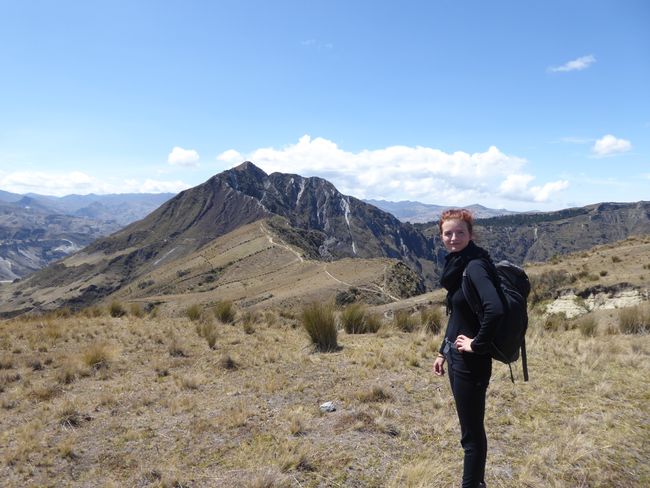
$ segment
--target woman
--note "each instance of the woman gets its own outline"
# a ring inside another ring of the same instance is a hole
[[[444,362],[449,361],[449,378],[461,427],[461,444],[464,450],[463,488],[486,487],[484,479],[487,452],[487,440],[484,426],[485,398],[491,374],[491,358],[488,351],[498,323],[503,315],[503,305],[492,280],[493,266],[488,253],[472,241],[473,216],[466,209],[452,209],[442,213],[439,223],[443,244],[449,252],[441,278],[441,284],[447,291],[447,309],[449,317],[445,338],[433,366],[434,374],[438,376],[445,375]],[[465,269],[476,290],[483,308],[482,320],[472,311],[460,287]]]

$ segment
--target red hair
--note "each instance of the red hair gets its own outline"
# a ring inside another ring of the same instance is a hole
[[[449,209],[442,212],[438,224],[440,232],[442,233],[442,226],[445,221],[454,220],[458,220],[463,221],[466,223],[469,233],[472,234],[473,228],[473,224],[474,220],[472,212],[466,209]]]

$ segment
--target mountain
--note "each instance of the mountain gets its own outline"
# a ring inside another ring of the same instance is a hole
[[[267,218],[274,234],[289,245],[299,248],[306,257],[325,262],[349,258],[389,258],[402,260],[430,286],[435,282],[438,257],[429,240],[409,224],[402,223],[393,216],[355,198],[343,195],[329,182],[320,178],[304,178],[298,175],[275,173],[268,175],[249,161],[215,176],[204,183],[180,193],[143,219],[130,225],[108,237],[97,240],[80,252],[27,278],[17,285],[21,302],[25,307],[46,305],[48,298],[29,301],[30,295],[43,288],[51,288],[50,306],[65,304],[80,306],[114,293],[145,275],[196,252],[216,239],[248,224]]]
[[[434,286],[446,252],[439,239],[436,223],[410,225],[374,206],[341,193],[327,180],[280,173],[267,174],[248,161],[172,198],[149,215],[14,284],[0,287],[0,314],[11,315],[20,311],[49,309],[65,305],[76,308],[112,298],[158,303],[212,302],[227,298],[246,304],[279,300],[294,302],[308,296],[324,300],[342,292],[375,302],[415,295]],[[606,203],[548,213],[517,214],[476,220],[477,242],[489,249],[495,259],[505,258],[518,263],[543,260],[558,255],[624,239],[635,234],[650,234],[650,202]]]
[[[519,214],[476,220],[476,241],[489,250],[495,260],[507,259],[517,263],[546,261],[554,256],[577,251],[590,249],[595,246],[619,241],[634,235],[650,235],[650,202],[642,201],[633,203],[602,203],[552,212]],[[418,229],[434,240],[437,246],[441,245],[436,223],[418,224]]]
[[[369,199],[364,201],[373,205],[393,215],[403,222],[418,223],[425,223],[440,219],[440,215],[443,211],[454,207],[426,204],[415,201],[401,201],[395,202],[383,200],[375,200]],[[486,218],[503,215],[509,215],[517,213],[503,209],[492,209],[476,204],[463,207],[472,211],[477,218]]]
[[[172,194],[71,195],[64,197],[57,197],[34,194],[22,195],[0,191],[0,281],[10,281],[27,275],[84,247],[96,239],[110,234],[129,223],[142,218],[170,198]]]
[[[114,221],[123,226],[142,218],[175,195],[171,193],[164,193],[154,194],[145,193],[141,194],[114,194],[98,195],[94,194],[80,195],[75,194],[58,197],[35,194],[25,195],[32,202],[54,213],[92,218],[97,220]]]
[[[29,274],[86,246],[97,238],[115,232],[120,226],[114,222],[102,222],[79,217],[51,213],[50,211],[28,197],[23,197],[18,202],[12,203],[0,202],[0,281],[10,281]]]

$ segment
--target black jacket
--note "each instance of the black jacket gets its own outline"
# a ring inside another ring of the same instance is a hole
[[[453,280],[454,286],[448,290],[448,305],[450,314],[445,336],[447,340],[453,343],[460,334],[473,338],[472,349],[475,353],[481,355],[490,353],[489,346],[495,335],[497,327],[504,314],[503,304],[494,284],[492,276],[493,266],[486,252],[470,241],[467,251],[463,251],[466,263],[461,269],[465,269],[475,287],[482,306],[483,313],[482,320],[473,312],[462,291],[459,280]],[[444,347],[444,343],[441,347],[441,353]]]

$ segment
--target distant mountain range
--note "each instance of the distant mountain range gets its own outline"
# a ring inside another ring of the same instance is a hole
[[[378,200],[366,199],[365,202],[373,205],[393,215],[403,222],[418,223],[425,223],[438,220],[442,212],[453,207],[430,204],[413,201],[401,201],[395,202],[383,200]],[[461,207],[471,210],[476,218],[486,218],[504,215],[509,215],[518,213],[504,209],[491,209],[478,204],[475,204]]]
[[[13,280],[33,272],[84,247],[99,237],[111,234],[129,223],[142,218],[173,196],[173,194],[71,195],[64,197],[56,197],[33,194],[21,195],[0,190],[0,281]]]
[[[78,308],[113,297],[140,301],[181,300],[190,293],[193,301],[215,300],[225,296],[247,303],[255,303],[281,295],[290,301],[292,294],[307,293],[311,289],[350,288],[354,293],[378,293],[384,297],[409,296],[438,286],[437,278],[446,253],[440,241],[435,222],[415,225],[403,222],[373,205],[340,193],[331,183],[321,178],[279,173],[267,174],[252,163],[245,162],[171,198],[145,217],[106,237],[99,238],[83,249],[13,284],[0,289],[0,314],[10,315],[19,311],[48,309],[64,305]],[[477,241],[488,248],[495,259],[506,258],[517,263],[545,260],[553,256],[623,239],[631,235],[650,233],[650,202],[605,203],[555,212],[507,215],[476,220]],[[333,275],[327,263],[338,263],[339,277]],[[364,284],[362,275],[373,282]],[[301,283],[301,276],[311,278]]]

